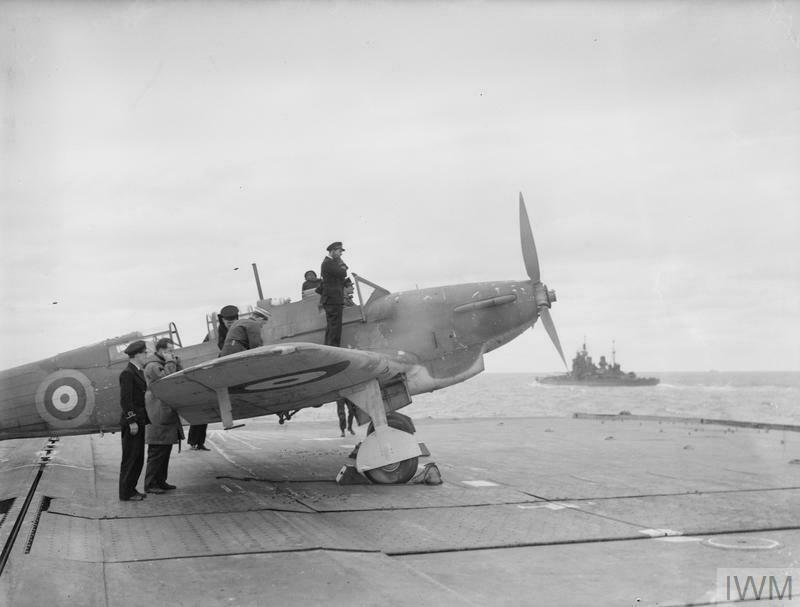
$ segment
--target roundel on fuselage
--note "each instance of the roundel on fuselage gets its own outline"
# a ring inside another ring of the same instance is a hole
[[[88,378],[81,372],[74,370],[59,370],[48,375],[38,386],[35,397],[35,405],[39,414],[44,421],[55,428],[73,428],[81,426],[89,420],[94,410],[95,404],[94,388]]]

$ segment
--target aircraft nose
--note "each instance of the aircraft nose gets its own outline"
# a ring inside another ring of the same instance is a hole
[[[534,297],[537,307],[545,307],[550,308],[552,303],[556,302],[557,300],[555,291],[547,288],[547,286],[541,283],[533,284],[534,290]]]

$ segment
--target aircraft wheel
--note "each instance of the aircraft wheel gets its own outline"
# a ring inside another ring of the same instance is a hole
[[[379,484],[403,484],[408,482],[413,477],[417,470],[418,466],[418,456],[395,463],[370,470],[364,472],[365,476],[374,483]]]
[[[364,472],[364,473],[373,483],[380,484],[403,484],[409,481],[413,477],[417,470],[418,466],[418,457],[413,457],[402,461]],[[395,411],[387,413],[387,422],[390,427],[396,429],[406,432],[410,434],[414,434],[416,430],[411,418],[401,413]],[[374,433],[374,425],[371,421],[367,429],[367,435]]]
[[[416,430],[411,418],[401,413],[394,411],[386,414],[388,426],[412,434],[414,434]],[[368,435],[374,433],[374,425],[371,421],[368,426],[367,433]]]

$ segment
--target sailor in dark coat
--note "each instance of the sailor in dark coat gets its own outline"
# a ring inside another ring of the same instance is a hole
[[[147,353],[145,341],[137,340],[127,346],[124,351],[129,357],[129,362],[119,376],[120,392],[120,404],[122,411],[120,423],[121,427],[122,456],[120,468],[119,487],[119,499],[125,501],[142,499],[146,496],[135,489],[144,464],[145,442],[145,426],[149,423],[145,403],[146,382],[143,371]]]
[[[169,406],[153,395],[149,387],[156,380],[182,369],[180,361],[172,352],[173,342],[167,338],[161,338],[156,343],[156,353],[148,359],[144,372],[148,387],[145,397],[147,413],[151,423],[146,428],[145,441],[148,446],[144,488],[147,493],[162,493],[177,487],[167,482],[169,461],[173,444],[178,443],[184,438],[183,429],[178,414]]]
[[[344,262],[341,257],[345,250],[341,242],[337,241],[330,244],[327,248],[329,255],[324,258],[321,265],[322,290],[321,297],[321,302],[326,314],[326,322],[325,345],[340,346],[341,340],[343,306],[345,305],[345,286],[351,282],[347,275],[348,266]]]

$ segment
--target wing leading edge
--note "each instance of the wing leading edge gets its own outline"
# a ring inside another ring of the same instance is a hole
[[[225,391],[229,394],[233,417],[238,418],[252,417],[290,408],[294,409],[318,405],[335,400],[342,389],[353,387],[373,379],[386,380],[404,370],[397,362],[377,353],[308,343],[289,343],[277,345],[268,345],[205,362],[157,380],[150,386],[154,395],[169,405],[190,422],[200,421],[219,410],[219,393]]]

